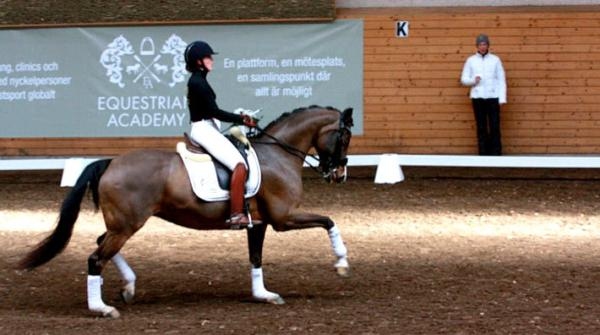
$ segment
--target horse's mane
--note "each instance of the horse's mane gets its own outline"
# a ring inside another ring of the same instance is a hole
[[[329,106],[324,107],[317,105],[311,105],[307,107],[300,107],[295,109],[290,112],[285,112],[281,114],[278,118],[270,122],[263,130],[266,131],[268,130],[283,120],[286,119],[291,116],[310,109],[324,109],[338,111],[339,113],[339,110],[333,107]]]

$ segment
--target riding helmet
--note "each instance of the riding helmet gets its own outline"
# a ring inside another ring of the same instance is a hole
[[[186,70],[190,72],[197,71],[197,60],[201,59],[207,56],[210,56],[216,54],[213,50],[209,44],[203,41],[196,41],[191,43],[187,46],[185,50],[184,55],[186,66]]]

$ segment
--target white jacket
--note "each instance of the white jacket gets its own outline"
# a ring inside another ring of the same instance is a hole
[[[500,58],[495,55],[488,52],[485,56],[477,53],[469,57],[466,61],[464,65],[461,77],[461,84],[471,87],[470,94],[470,98],[498,98],[501,105],[507,102],[507,94],[505,74]],[[475,85],[475,77],[479,75],[481,78],[480,84]]]

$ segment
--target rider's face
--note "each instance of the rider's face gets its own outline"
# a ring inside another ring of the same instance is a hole
[[[212,71],[214,62],[212,58],[212,56],[206,56],[200,61],[202,62],[204,67],[208,72]]]

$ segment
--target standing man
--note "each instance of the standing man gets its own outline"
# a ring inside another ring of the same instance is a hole
[[[489,39],[487,35],[481,34],[476,38],[477,53],[469,57],[466,61],[464,65],[461,77],[461,84],[471,87],[470,92],[470,96],[475,116],[477,131],[478,146],[480,155],[494,155],[498,156],[502,154],[500,126],[500,104],[506,104],[506,84],[505,73],[501,61],[499,57],[489,52]]]

